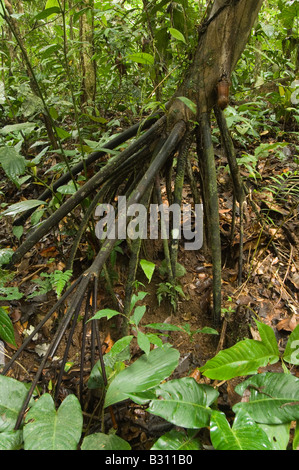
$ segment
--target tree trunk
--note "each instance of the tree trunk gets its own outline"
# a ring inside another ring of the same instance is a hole
[[[168,128],[172,128],[175,123],[182,120],[187,124],[194,120],[198,122],[198,156],[203,184],[203,192],[205,196],[205,211],[209,221],[208,229],[213,265],[213,307],[215,323],[219,323],[221,314],[221,244],[220,235],[216,172],[210,127],[209,125],[210,113],[214,107],[219,112],[229,104],[229,90],[231,74],[246,45],[252,27],[264,0],[215,0],[208,17],[199,30],[199,39],[192,63],[181,84],[169,104]],[[240,252],[238,280],[240,284],[242,279],[242,219],[240,215]],[[240,205],[240,214],[243,214],[244,197],[240,188],[235,195]],[[196,106],[196,113],[180,99],[181,97],[190,99]],[[235,189],[239,184],[239,176],[233,174]],[[230,153],[228,156],[230,167],[234,156]],[[223,138],[226,138],[220,129]]]
[[[40,91],[31,67],[23,37],[20,31],[18,23],[14,16],[14,12],[12,6],[8,0],[4,0],[4,4],[8,14],[5,11],[5,18],[11,32],[14,36],[22,52],[25,68],[30,81],[29,80],[30,87],[34,95],[39,96],[37,97],[42,98]],[[45,111],[41,115],[45,125],[49,139],[54,149],[58,148],[57,140],[53,130],[52,124],[49,116]],[[21,11],[22,5],[19,5],[18,9]]]
[[[201,113],[210,112],[217,102],[217,84],[222,81],[230,82],[231,74],[247,43],[250,33],[262,4],[264,0],[216,0],[207,19],[200,28],[198,44],[192,63],[181,85],[178,89],[170,103],[170,109],[171,121],[182,119],[187,122],[191,119],[199,118]],[[197,105],[197,116],[176,97],[185,96]]]
[[[81,65],[83,77],[82,80],[82,89],[81,104],[84,106],[89,105],[94,106],[96,91],[96,62],[93,58],[94,52],[94,18],[93,14],[94,2],[93,0],[84,0],[84,6],[89,9],[81,16],[80,21],[81,58]]]

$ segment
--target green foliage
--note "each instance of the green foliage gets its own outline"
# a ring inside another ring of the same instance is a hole
[[[74,395],[68,395],[64,400],[56,412],[54,402],[51,396],[46,393],[39,398],[33,407],[31,407],[26,417],[25,425],[23,430],[24,446],[24,450],[76,450],[82,432],[83,418],[79,401]]]
[[[5,309],[6,308],[0,307],[0,339],[4,340],[4,341],[13,345],[16,346],[13,325],[11,320]]]
[[[151,281],[155,268],[155,264],[147,260],[143,259],[140,260],[140,265],[149,282]]]
[[[157,290],[157,297],[159,305],[160,305],[163,300],[165,300],[169,301],[175,312],[177,305],[177,299],[178,295],[182,297],[184,299],[185,295],[182,288],[180,284],[176,283],[168,282],[161,282],[163,283],[159,283]]]
[[[85,437],[82,443],[81,450],[102,450],[106,451],[118,449],[119,451],[124,450],[131,450],[131,447],[129,443],[123,439],[113,434],[95,433]]]
[[[132,326],[133,330],[137,332],[137,342],[140,348],[148,355],[150,351],[151,344],[155,344],[157,346],[162,346],[162,341],[158,335],[149,333],[144,333],[139,329],[139,324],[144,315],[146,311],[146,305],[136,305],[138,302],[143,300],[147,294],[146,292],[139,291],[138,294],[133,294],[131,301],[131,304],[128,316],[127,317],[122,313],[112,309],[103,309],[97,312],[90,320],[96,320],[104,318],[110,319],[117,315],[124,316],[128,322],[128,324]],[[152,266],[150,266],[150,273],[152,273]],[[148,269],[148,264],[147,263],[145,269]]]
[[[218,390],[209,385],[199,384],[192,377],[187,377],[165,381],[178,365],[179,353],[168,344],[163,345],[142,356],[126,368],[125,363],[130,358],[129,347],[132,337],[125,337],[118,341],[104,357],[105,368],[108,376],[108,383],[105,387],[101,369],[100,360],[94,367],[88,383],[89,388],[99,388],[105,396],[104,404],[106,408],[126,399],[130,399],[139,404],[147,405],[147,411],[164,419],[184,430],[174,429],[159,438],[152,448],[154,450],[196,450],[202,448],[196,431],[203,428],[209,428],[211,443],[215,450],[286,450],[289,445],[290,423],[296,420],[299,422],[299,380],[288,372],[282,373],[265,372],[261,374],[256,374],[256,366],[265,364],[265,350],[270,358],[279,360],[279,354],[273,330],[268,326],[257,321],[261,341],[248,340],[245,350],[243,341],[228,349],[220,352],[201,369],[204,375],[210,376],[211,369],[217,381],[225,377],[235,377],[241,374],[251,376],[236,386],[235,391],[242,397],[246,396],[246,400],[241,400],[233,406],[234,420],[229,422],[225,414],[217,409]],[[56,411],[51,397],[48,393],[29,403],[29,410],[19,430],[14,430],[16,420],[27,392],[27,386],[11,378],[0,375],[0,449],[76,449],[81,438],[82,426],[82,412],[78,401],[74,395],[69,395]],[[113,432],[97,433],[83,437],[81,450],[130,450],[130,445]],[[291,364],[298,364],[299,326],[290,335],[286,349],[281,358]],[[298,447],[298,425],[294,432],[293,449]],[[241,349],[243,352],[243,360],[239,357],[239,367],[235,368],[235,359]],[[247,357],[252,355],[255,367],[249,367]],[[215,361],[226,364],[216,372]],[[255,343],[259,343],[263,347],[258,350]]]
[[[17,300],[23,297],[23,293],[20,292],[18,286],[6,286],[11,282],[14,277],[14,273],[4,270],[0,268],[0,300],[2,301]],[[9,262],[12,252],[9,250],[0,250],[0,265]],[[2,263],[1,262],[2,259]]]
[[[197,329],[192,331],[189,324],[181,325],[179,326],[171,324],[165,323],[153,323],[151,324],[147,324],[146,327],[148,328],[152,328],[157,329],[161,331],[179,331],[188,334],[190,341],[194,340],[193,339],[193,336],[198,333],[207,334],[214,334],[218,335],[218,331],[214,329],[209,327],[205,327],[200,329]]]
[[[127,398],[134,396],[139,393],[146,392],[155,387],[163,380],[167,378],[173,371],[178,364],[179,356],[179,352],[171,347],[168,343],[160,348],[154,349],[147,354],[143,355],[132,364],[117,374],[114,379],[108,387],[105,399],[105,407],[110,406]]]
[[[271,364],[276,363],[279,359],[279,352],[274,333],[272,328],[260,322],[256,321],[261,341],[247,339],[240,341],[230,348],[220,352],[199,369],[206,376],[213,379],[224,380],[228,380],[234,377],[257,373],[258,369],[265,366],[269,363]]]
[[[33,292],[32,294],[28,295],[28,298],[32,298],[36,296],[44,294],[54,289],[58,298],[60,297],[62,292],[69,281],[72,275],[72,270],[66,270],[65,272],[57,270],[53,271],[55,272],[49,273],[41,273],[39,278],[35,279],[33,282],[38,285],[39,289]]]
[[[267,435],[251,417],[245,413],[239,413],[235,419],[231,428],[224,414],[216,410],[212,412],[210,423],[210,434],[212,443],[215,449],[220,450],[272,450],[272,447]]]

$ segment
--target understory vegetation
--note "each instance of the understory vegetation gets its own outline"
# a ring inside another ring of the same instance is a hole
[[[229,93],[224,110],[213,88],[211,110],[200,110],[200,94],[181,95],[195,60],[197,47],[212,24],[228,9],[243,2],[172,0],[35,0],[30,2],[0,0],[0,450],[181,450],[299,450],[299,229],[298,214],[299,188],[299,5],[293,0],[264,0],[245,47],[228,79]],[[148,221],[131,212],[127,221],[136,236],[99,239],[97,210],[107,204],[115,210],[119,229],[121,216],[117,202],[125,195],[129,210],[138,202],[148,209],[151,204],[191,206],[181,223],[194,228],[198,220],[194,205],[203,206],[202,245],[199,250],[185,249],[188,240],[166,231],[165,218],[159,217],[159,237],[140,236]],[[208,69],[212,58],[203,59]],[[224,81],[221,73],[214,83]]]

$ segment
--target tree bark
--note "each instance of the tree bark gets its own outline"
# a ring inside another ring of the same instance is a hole
[[[170,126],[175,121],[182,119],[186,121],[198,118],[200,113],[209,113],[217,102],[217,83],[222,80],[230,81],[231,74],[247,43],[250,33],[264,0],[216,0],[207,19],[200,28],[199,33],[198,45],[191,65],[181,85],[170,102]],[[197,116],[177,98],[183,96],[197,104]]]
[[[82,80],[82,89],[81,104],[85,106],[88,105],[94,106],[96,91],[96,61],[92,59],[94,52],[94,18],[93,14],[94,4],[94,0],[84,0],[84,6],[89,8],[86,13],[83,14],[80,19],[80,29],[81,51],[81,65],[83,77]]]

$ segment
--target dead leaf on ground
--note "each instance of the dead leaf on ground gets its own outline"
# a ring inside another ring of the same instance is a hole
[[[293,331],[299,323],[299,319],[294,313],[291,317],[283,319],[276,325],[277,330]]]

